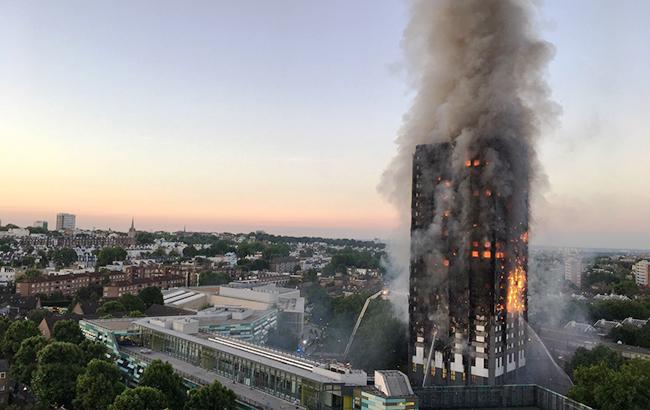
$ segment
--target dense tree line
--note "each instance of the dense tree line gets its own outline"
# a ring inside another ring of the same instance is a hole
[[[224,272],[218,272],[206,271],[199,274],[198,286],[216,286],[226,284],[230,282],[231,280],[230,276]]]
[[[123,374],[111,360],[104,345],[85,339],[75,321],[63,320],[56,322],[50,340],[45,339],[40,333],[35,322],[28,320],[18,320],[12,321],[5,317],[0,317],[0,354],[10,362],[10,378],[30,388],[36,401],[35,405],[28,403],[12,403],[13,408],[65,408],[79,410],[122,410],[142,409],[161,410],[236,409],[235,393],[217,383],[189,390],[182,379],[169,364],[156,360],[148,365],[142,375],[139,386],[128,390],[123,379]]]
[[[606,347],[601,345],[590,351],[583,348],[578,349],[567,366],[567,370],[573,379],[574,385],[569,391],[568,396],[589,406],[603,410],[628,409],[650,409],[650,361],[641,359],[624,360],[617,353]]]
[[[107,247],[100,250],[97,256],[97,261],[96,265],[99,267],[109,265],[117,261],[124,261],[127,256],[126,250],[118,246],[114,247]]]
[[[98,308],[96,313],[101,317],[105,317],[122,316],[127,315],[133,317],[142,316],[145,311],[153,304],[163,305],[164,303],[162,292],[159,287],[148,287],[141,290],[138,295],[124,294],[116,299],[106,301]]]
[[[346,268],[350,267],[374,269],[382,269],[381,259],[384,255],[383,251],[375,252],[365,251],[361,251],[350,248],[345,248],[339,251],[333,250],[331,251],[332,257],[331,261],[323,269],[322,273],[325,275],[330,276],[336,273],[346,273]]]

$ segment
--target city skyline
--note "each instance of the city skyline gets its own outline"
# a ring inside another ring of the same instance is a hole
[[[217,5],[199,2],[187,9],[168,2],[105,5],[70,1],[55,5],[26,2],[0,5],[0,45],[5,51],[0,69],[0,140],[6,172],[12,176],[1,181],[0,220],[26,226],[44,218],[53,226],[56,212],[76,213],[80,227],[127,230],[133,215],[141,230],[251,231],[260,229],[275,233],[371,238],[388,236],[397,223],[396,214],[375,188],[395,149],[393,141],[412,97],[405,78],[400,41],[408,10],[401,2],[304,4],[289,2],[277,8],[262,2]],[[648,133],[643,117],[649,94],[650,45],[633,39],[647,38],[649,29],[643,24],[650,5],[626,1],[613,9],[605,2],[547,2],[542,7],[542,33],[557,49],[548,74],[554,98],[563,109],[558,126],[545,132],[538,152],[548,180],[544,201],[533,199],[532,244],[594,247],[647,248],[650,218],[646,209],[650,195],[644,171]]]

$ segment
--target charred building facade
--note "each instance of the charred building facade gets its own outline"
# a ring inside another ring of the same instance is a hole
[[[420,386],[452,384],[499,384],[513,381],[526,363],[527,276],[528,206],[530,164],[516,154],[522,148],[511,139],[491,138],[470,147],[449,143],[417,145],[413,160],[410,281],[409,286],[409,351],[411,384]]]

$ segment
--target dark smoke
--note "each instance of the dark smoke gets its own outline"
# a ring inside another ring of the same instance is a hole
[[[475,153],[475,147],[482,147],[484,157],[491,164],[484,172],[485,183],[505,197],[519,189],[526,189],[526,201],[531,182],[540,175],[535,150],[542,126],[556,115],[558,108],[550,99],[550,91],[544,79],[545,69],[554,52],[552,45],[540,39],[533,21],[536,11],[535,2],[524,0],[419,0],[412,3],[409,22],[402,41],[406,55],[410,84],[415,92],[413,101],[397,137],[397,154],[383,174],[380,190],[399,210],[401,217],[401,228],[389,245],[389,269],[395,276],[393,287],[397,304],[403,311],[407,301],[410,246],[409,237],[412,159],[416,145],[451,141],[454,147],[452,172],[459,173],[467,156]],[[437,241],[438,227],[432,225],[430,237],[415,238],[414,248],[432,249],[431,244]]]

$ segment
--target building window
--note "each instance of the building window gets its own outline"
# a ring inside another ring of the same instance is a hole
[[[6,372],[0,372],[0,379],[5,379],[6,377]]]

